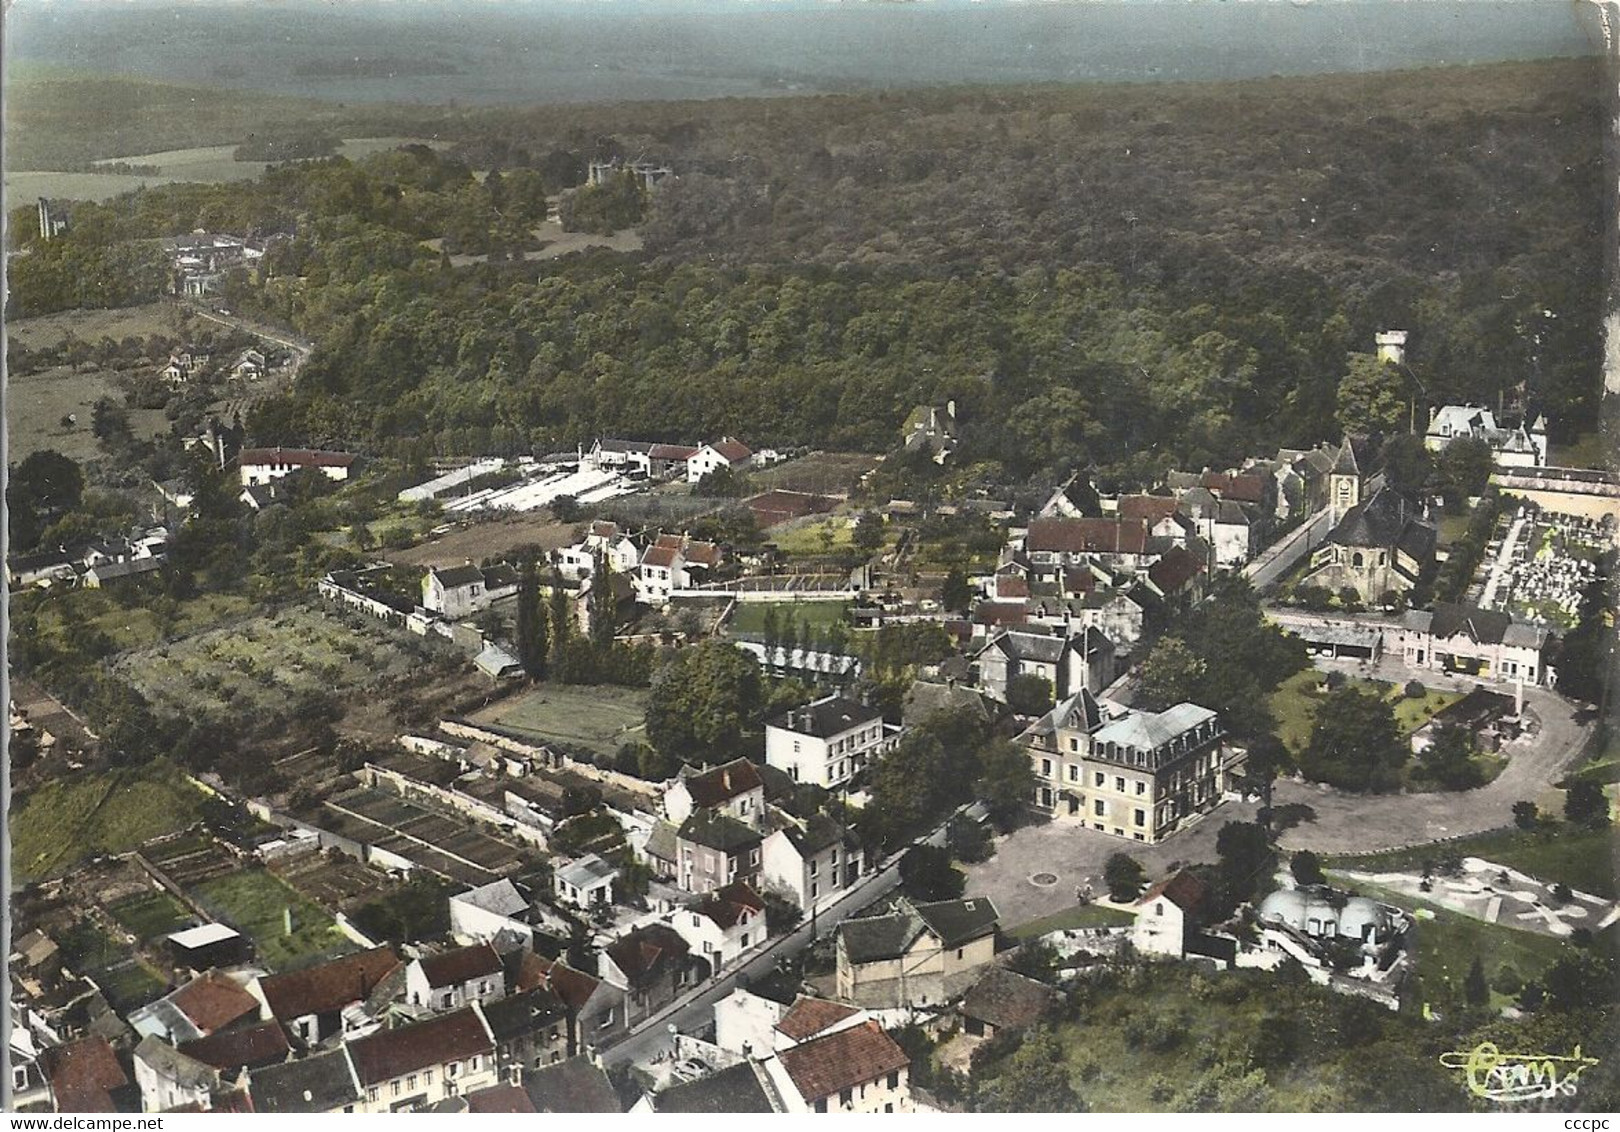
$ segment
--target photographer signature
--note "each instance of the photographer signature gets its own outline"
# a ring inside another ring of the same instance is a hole
[[[1579,1075],[1586,1069],[1599,1063],[1597,1059],[1584,1057],[1578,1044],[1569,1056],[1503,1052],[1493,1043],[1486,1041],[1467,1051],[1448,1052],[1441,1055],[1440,1061],[1445,1067],[1465,1070],[1467,1088],[1473,1095],[1500,1103],[1513,1103],[1537,1099],[1575,1096]]]

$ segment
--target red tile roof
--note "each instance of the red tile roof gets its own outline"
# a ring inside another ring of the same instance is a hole
[[[688,460],[700,450],[698,448],[684,445],[654,443],[649,450],[648,454],[651,459],[682,461]]]
[[[874,1022],[868,1022],[783,1050],[777,1057],[806,1102],[811,1103],[910,1066],[904,1050]]]
[[[1119,518],[1130,520],[1145,520],[1151,525],[1159,522],[1175,513],[1178,503],[1175,498],[1167,496],[1141,495],[1127,495],[1119,498],[1118,509]]]
[[[764,787],[756,764],[746,758],[739,759],[685,778],[685,786],[697,808],[710,808],[720,806],[740,795]]]
[[[286,1024],[302,1016],[335,1012],[350,1004],[365,1000],[375,988],[401,962],[392,947],[385,946],[343,957],[305,970],[264,977],[259,986],[274,1017]]]
[[[690,953],[690,946],[672,929],[662,924],[654,923],[637,929],[617,940],[605,951],[633,986],[641,985],[666,970],[672,962],[679,962]]]
[[[383,1031],[349,1043],[350,1056],[362,1086],[371,1086],[421,1069],[492,1052],[494,1044],[483,1022],[471,1007],[396,1029]]]
[[[499,955],[490,943],[482,943],[423,957],[418,961],[430,987],[437,988],[458,986],[471,980],[502,973],[502,965]]]
[[[522,1087],[515,1085],[499,1085],[463,1094],[470,1113],[533,1113],[537,1111],[527,1093]]]
[[[659,546],[653,546],[646,549],[642,556],[641,564],[659,567],[672,567],[679,552],[669,547]]]
[[[91,1036],[45,1050],[42,1056],[46,1075],[50,1083],[58,1112],[115,1112],[116,1108],[110,1091],[127,1085],[129,1080],[110,1044],[101,1036]]]
[[[1218,473],[1211,472],[1204,475],[1202,481],[1203,487],[1222,498],[1238,502],[1255,503],[1263,503],[1265,495],[1265,478],[1257,475]]]
[[[837,1002],[800,995],[776,1025],[776,1029],[787,1037],[797,1041],[804,1041],[822,1032],[831,1026],[858,1013],[856,1008]]]
[[[712,442],[707,446],[733,464],[749,460],[753,454],[751,449],[734,438],[728,437],[716,442]]]
[[[573,968],[561,961],[554,961],[532,953],[520,962],[517,990],[546,989],[559,998],[571,1009],[577,1011],[582,1009],[600,985],[599,979]]]
[[[679,550],[684,545],[685,539],[683,535],[660,534],[655,540],[653,545],[662,548]]]
[[[715,543],[693,540],[687,544],[683,552],[684,557],[694,564],[712,567],[718,565],[722,559],[720,549]]]
[[[1026,578],[1015,575],[998,575],[995,580],[996,597],[1002,599],[1023,599],[1030,596],[1029,582]]]
[[[982,601],[975,605],[972,612],[972,621],[981,624],[1025,624],[1029,615],[1024,601],[997,602],[993,601]]]
[[[1138,901],[1138,905],[1146,905],[1162,896],[1186,911],[1192,912],[1200,908],[1209,895],[1209,886],[1194,874],[1187,871],[1181,870],[1150,888]]]
[[[1038,519],[1030,524],[1025,546],[1028,552],[1140,554],[1144,551],[1148,527],[1142,520],[1093,518],[1089,519]]]
[[[1177,547],[1170,550],[1148,570],[1149,579],[1165,594],[1178,593],[1200,573],[1204,571],[1204,566],[1197,556],[1182,548]]]
[[[169,1001],[197,1026],[204,1035],[210,1034],[249,1014],[258,1014],[259,1001],[241,986],[219,973],[209,971],[169,994]]]
[[[727,885],[708,895],[694,910],[706,916],[723,929],[728,929],[742,920],[745,914],[760,915],[764,912],[763,900],[746,883],[738,881]]]
[[[288,465],[308,467],[347,467],[353,464],[357,457],[348,453],[304,449],[254,448],[242,450],[239,456],[239,466],[260,465]]]
[[[216,1069],[231,1071],[244,1067],[255,1068],[278,1063],[287,1059],[290,1048],[282,1027],[274,1020],[240,1030],[230,1031],[183,1043],[178,1046],[179,1052]]]

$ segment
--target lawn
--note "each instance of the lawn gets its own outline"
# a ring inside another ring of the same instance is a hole
[[[1547,881],[1568,883],[1572,888],[1610,899],[1620,897],[1617,875],[1620,871],[1620,829],[1593,831],[1558,823],[1539,831],[1505,830],[1444,843],[1377,854],[1323,857],[1325,867],[1367,872],[1419,870],[1446,856],[1476,856]]]
[[[472,716],[475,722],[490,723],[528,733],[570,750],[612,755],[625,743],[641,739],[648,692],[618,687],[587,687],[546,684],[527,694],[503,702]]]
[[[1020,940],[1035,938],[1055,931],[1072,929],[1128,926],[1134,922],[1135,914],[1103,905],[1092,904],[1083,906],[1077,906],[1030,921],[1007,930],[1005,934],[1010,938]]]
[[[766,610],[774,607],[783,632],[791,625],[796,633],[802,635],[804,624],[819,633],[836,623],[847,621],[848,603],[840,601],[807,601],[803,602],[780,602],[738,603],[733,612],[729,625],[732,632],[744,636],[758,637],[763,635]]]
[[[1510,968],[1524,981],[1536,980],[1553,963],[1571,952],[1571,944],[1553,937],[1486,922],[1373,884],[1341,880],[1342,886],[1412,912],[1420,908],[1433,913],[1433,918],[1422,917],[1416,920],[1417,970],[1425,985],[1427,997],[1434,1001],[1439,983],[1451,983],[1451,998],[1462,999],[1462,982],[1476,957],[1480,959],[1488,981],[1494,983],[1503,968]],[[1497,1005],[1507,1005],[1513,996],[1497,995]]]
[[[1308,668],[1286,680],[1271,696],[1270,707],[1278,725],[1278,735],[1289,749],[1298,755],[1308,744],[1317,705],[1326,697],[1325,674],[1313,668]],[[1393,703],[1396,721],[1403,734],[1409,734],[1425,724],[1440,711],[1461,699],[1461,694],[1429,688],[1421,699],[1410,699],[1405,696],[1403,687],[1379,681],[1351,679],[1349,685],[1376,692]]]
[[[817,452],[775,466],[750,473],[750,478],[761,491],[778,489],[826,496],[845,497],[859,478],[879,465],[881,458],[862,454]]]
[[[126,768],[57,779],[13,799],[10,817],[13,868],[20,879],[29,880],[58,875],[81,860],[100,853],[124,853],[150,839],[185,828],[199,818],[206,796],[186,781],[174,765],[161,761],[138,768]]]
[[[96,369],[75,371],[63,365],[34,373],[8,377],[8,436],[13,460],[37,450],[53,449],[82,462],[100,454],[90,427],[92,407],[97,400],[106,397],[121,405],[125,402],[115,372]],[[129,418],[134,437],[143,440],[167,433],[172,425],[161,409],[130,409]],[[76,416],[77,424],[64,428],[60,422],[68,415]]]
[[[782,554],[792,557],[810,557],[829,554],[852,547],[854,515],[836,515],[773,533],[771,539]]]
[[[210,594],[179,604],[171,621],[166,623],[153,608],[143,604],[124,605],[109,591],[93,589],[76,589],[53,594],[40,605],[37,631],[43,636],[59,633],[64,609],[71,605],[73,617],[81,617],[110,639],[118,651],[156,646],[167,636],[183,637],[247,614],[254,608],[250,599],[238,595]]]
[[[120,1014],[150,1002],[162,994],[165,986],[163,979],[135,956],[131,948],[113,937],[92,920],[82,920],[57,936],[64,963],[72,969],[93,979],[107,997],[109,1004]]]
[[[340,932],[331,916],[278,878],[260,868],[244,870],[203,883],[190,892],[191,897],[219,918],[254,939],[258,960],[274,970],[290,969],[320,958],[325,958],[355,950],[354,945]],[[285,931],[285,917],[290,914],[292,934]]]
[[[150,891],[125,898],[107,906],[107,911],[118,922],[144,943],[167,935],[191,925],[196,917],[173,896],[166,891]]]

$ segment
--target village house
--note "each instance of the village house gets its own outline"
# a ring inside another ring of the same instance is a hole
[[[1407,667],[1462,674],[1496,682],[1521,682],[1532,686],[1550,683],[1546,652],[1555,638],[1547,628],[1515,620],[1506,612],[1453,603],[1437,603],[1432,611],[1410,610],[1401,616],[1399,628],[1385,633],[1385,647],[1398,650]]]
[[[1007,1031],[1022,1031],[1039,1022],[1061,999],[1061,994],[1052,987],[1003,967],[991,966],[969,990],[957,1007],[963,1033],[975,1038],[990,1038]]]
[[[423,956],[412,960],[406,967],[406,994],[410,1004],[443,1011],[502,998],[506,992],[504,971],[500,957],[489,943],[481,943]]]
[[[286,449],[277,447],[243,449],[237,457],[241,486],[255,486],[271,482],[301,470],[317,469],[330,480],[346,481],[357,458],[349,453],[303,449]]]
[[[137,1035],[159,1037],[171,1043],[178,1043],[206,1036],[257,1014],[259,1003],[249,991],[222,973],[209,971],[195,977],[161,998],[129,1013],[127,1021]]]
[[[718,441],[703,444],[687,459],[686,478],[689,483],[696,484],[709,474],[721,468],[740,470],[750,467],[753,459],[753,451],[734,437],[727,436]]]
[[[802,819],[774,810],[775,828],[763,839],[761,881],[765,886],[786,892],[804,912],[840,892],[857,881],[864,871],[864,856],[858,842],[837,822],[821,813]]]
[[[469,562],[462,566],[431,568],[422,580],[422,607],[449,620],[459,620],[473,616],[502,599],[516,594],[520,583],[519,574],[510,566],[502,562],[486,568],[476,567]]]
[[[606,1046],[623,1034],[628,1024],[624,988],[571,967],[561,959],[551,960],[527,951],[515,956],[513,979],[514,990],[519,993],[534,989],[544,989],[558,998],[566,1007],[572,1024],[568,1032],[568,1056],[572,1058],[588,1046]]]
[[[450,1013],[350,1041],[347,1046],[363,1096],[359,1112],[413,1112],[443,1098],[500,1084],[494,1039],[480,1009],[476,1004]]]
[[[1142,955],[1182,958],[1187,954],[1189,942],[1203,923],[1203,918],[1211,896],[1207,885],[1192,873],[1182,870],[1153,886],[1137,901],[1136,918],[1131,927],[1130,939],[1135,950]]]
[[[151,1113],[178,1110],[213,1111],[217,1093],[236,1091],[216,1068],[186,1054],[156,1036],[148,1035],[139,1042],[133,1054],[133,1066],[141,1097],[141,1111]]]
[[[957,432],[956,405],[953,399],[943,406],[917,405],[909,415],[901,427],[902,447],[906,452],[927,451],[934,462],[943,466],[957,448]]]
[[[1235,783],[1242,760],[1227,749],[1219,720],[1215,712],[1186,702],[1160,712],[1147,712],[1100,700],[1085,691],[1062,702],[1020,736],[1029,747],[1037,779],[1033,802],[1044,811],[1075,817],[1097,831],[1150,843],[1171,835],[1187,819],[1215,808]]]
[[[332,1050],[313,1054],[302,1059],[268,1066],[249,1072],[249,1091],[255,1112],[275,1114],[355,1112],[363,1096],[347,1047],[340,1046]]]
[[[713,569],[721,564],[723,557],[719,547],[713,543],[677,535],[661,535],[642,552],[634,584],[635,600],[645,605],[660,606],[668,603],[673,591],[692,588],[708,577]]]
[[[276,1018],[295,1042],[307,1047],[318,1045],[334,1035],[354,1036],[376,1028],[389,1001],[404,992],[405,966],[391,946],[380,946],[301,970],[257,977],[247,988],[261,1004],[260,1018]]]
[[[264,376],[267,370],[267,360],[264,354],[256,349],[249,348],[242,352],[229,370],[229,378],[233,380],[255,381]]]
[[[902,897],[890,914],[845,920],[838,925],[836,939],[838,999],[870,1008],[919,1007],[946,1003],[968,988],[994,956],[997,912],[990,899],[980,897],[916,904]]]
[[[592,1058],[581,1055],[568,1058],[561,1062],[524,1074],[523,1085],[537,1113],[592,1113],[622,1113],[624,1109],[607,1074]]]
[[[744,953],[765,942],[768,936],[764,903],[758,893],[746,883],[736,882],[718,888],[697,903],[670,915],[670,924],[687,944],[694,956],[701,955],[716,973]]]
[[[139,1096],[128,1096],[134,1085],[110,1043],[100,1035],[93,1034],[42,1050],[39,1063],[49,1084],[49,1091],[57,1113],[109,1113],[130,1110],[139,1100]]]
[[[1116,672],[1114,645],[1100,630],[1083,627],[1071,636],[1006,630],[997,633],[973,657],[979,671],[979,685],[986,693],[1003,702],[1007,702],[1009,685],[1020,676],[1033,676],[1045,682],[1059,700],[1085,688],[1098,692],[1113,682]]]
[[[613,886],[619,875],[619,869],[595,854],[590,854],[557,867],[554,876],[554,893],[558,900],[585,910],[610,906],[613,902]]]
[[[872,1020],[786,1048],[763,1064],[787,1113],[889,1113],[914,1111],[909,1084],[910,1059],[903,1049]]]
[[[660,1009],[711,974],[710,963],[692,953],[689,944],[672,928],[660,922],[636,928],[613,942],[599,954],[600,976],[603,981],[619,988],[624,994],[626,1023],[632,1026]]]
[[[676,834],[677,883],[683,891],[706,894],[735,881],[749,881],[761,871],[763,833],[758,829],[721,813],[696,811],[678,827]]]
[[[1438,453],[1460,440],[1477,440],[1489,446],[1494,464],[1499,467],[1546,467],[1548,463],[1548,437],[1545,417],[1538,415],[1527,429],[1523,424],[1513,428],[1499,427],[1491,410],[1481,405],[1447,405],[1433,408],[1424,438],[1425,448]]]
[[[523,1071],[539,1069],[562,1061],[577,1042],[567,1006],[547,989],[536,988],[482,1005],[482,1011],[496,1045],[498,1071],[501,1079],[516,1084],[521,1083]]]
[[[513,940],[525,946],[533,946],[533,928],[529,921],[530,901],[517,888],[510,878],[505,877],[451,896],[448,901],[452,936],[462,941],[494,943],[498,940]]]
[[[663,808],[667,820],[677,826],[699,810],[717,813],[755,827],[763,820],[765,809],[765,788],[757,765],[747,758],[740,758],[699,772],[684,764],[663,792]]]
[[[1064,570],[1075,566],[1094,564],[1135,574],[1147,567],[1153,556],[1148,547],[1149,525],[1145,520],[1114,518],[1038,519],[1031,522],[1023,540],[1022,550],[1029,560],[1032,581],[1061,582]]]
[[[1121,589],[1097,589],[1074,599],[1032,598],[1021,604],[1022,624],[1071,635],[1086,628],[1098,630],[1115,646],[1117,655],[1128,653],[1142,639],[1146,612],[1141,604]]]
[[[284,1061],[292,1055],[292,1049],[281,1026],[272,1020],[215,1033],[209,1036],[181,1043],[176,1047],[180,1053],[217,1070],[223,1075],[234,1076],[244,1069],[250,1070]]]
[[[651,443],[603,438],[596,441],[586,458],[596,469],[617,471],[632,476],[647,477],[651,475]]]
[[[793,709],[767,722],[765,746],[766,764],[788,773],[794,782],[803,782],[831,788],[846,782],[891,744],[894,737],[886,733],[881,711],[834,694]]]

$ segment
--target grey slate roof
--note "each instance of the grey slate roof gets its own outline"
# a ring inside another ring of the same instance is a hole
[[[1112,743],[1142,751],[1149,751],[1162,748],[1176,738],[1208,721],[1216,719],[1216,713],[1209,709],[1190,703],[1182,703],[1158,713],[1135,711],[1105,724],[1094,736],[1098,744]]]
[[[775,1111],[750,1062],[745,1061],[703,1078],[673,1086],[655,1094],[652,1100],[655,1111],[662,1113],[767,1113]]]
[[[330,1111],[358,1101],[361,1093],[344,1047],[297,1060],[251,1071],[249,1091],[256,1111],[263,1113],[302,1113]]]
[[[847,954],[853,962],[866,962],[900,957],[923,931],[930,931],[940,939],[942,947],[957,947],[994,930],[998,915],[992,901],[984,896],[919,904],[903,900],[896,911],[885,915],[846,920],[838,928]]]
[[[1035,1023],[1054,1003],[1058,993],[1051,987],[1002,967],[992,967],[968,992],[961,1003],[960,1011],[963,1016],[986,1022],[997,1028],[1023,1028]]]
[[[482,1010],[496,1043],[507,1042],[533,1032],[548,1023],[565,1019],[567,1012],[563,1003],[548,990],[538,988],[482,1004]]]
[[[134,1058],[152,1067],[161,1076],[189,1089],[212,1088],[219,1084],[219,1072],[211,1066],[179,1052],[175,1047],[155,1036],[149,1035],[141,1040],[134,1052]]]
[[[882,712],[836,694],[792,710],[770,721],[770,726],[820,738],[828,738],[882,718]]]
[[[596,854],[590,854],[560,868],[556,874],[559,880],[576,888],[586,888],[616,876],[619,870],[614,866]]]
[[[538,1112],[561,1113],[621,1113],[623,1109],[606,1075],[585,1057],[578,1056],[524,1074],[523,1085]]]
[[[701,812],[692,815],[679,827],[678,838],[709,848],[725,851],[737,849],[761,841],[761,834],[740,822],[724,815]]]
[[[476,566],[468,564],[460,566],[435,568],[432,572],[446,589],[459,587],[484,582],[484,572]]]

